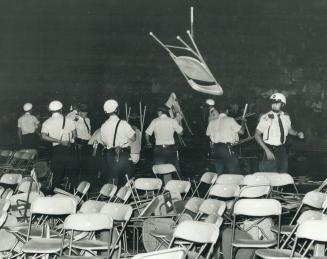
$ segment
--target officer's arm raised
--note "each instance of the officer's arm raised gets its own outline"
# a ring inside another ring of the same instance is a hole
[[[61,145],[61,141],[58,139],[53,138],[48,135],[49,134],[43,133],[42,134],[42,139],[45,141],[53,143],[60,143]]]

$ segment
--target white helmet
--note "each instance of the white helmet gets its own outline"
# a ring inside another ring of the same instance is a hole
[[[60,101],[56,100],[55,100],[51,102],[50,102],[49,106],[49,110],[52,111],[57,111],[61,109],[62,109],[63,105]]]
[[[25,103],[23,106],[23,110],[26,112],[30,111],[33,107],[34,106],[30,103]]]
[[[284,94],[280,93],[275,93],[270,96],[270,100],[272,100],[276,102],[280,102],[284,104],[285,106],[286,104],[286,98]]]
[[[114,112],[117,108],[118,107],[118,103],[117,101],[113,99],[108,99],[110,100],[107,100],[104,104],[103,108],[106,113],[110,113]]]
[[[214,106],[215,105],[215,101],[212,99],[207,99],[206,102],[207,105]]]

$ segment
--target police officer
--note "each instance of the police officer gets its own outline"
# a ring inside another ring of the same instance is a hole
[[[218,118],[219,114],[218,110],[215,107],[215,101],[212,99],[208,99],[207,98],[206,103],[208,106],[208,122],[209,122],[214,119],[217,118]]]
[[[279,93],[275,93],[270,96],[271,106],[271,111],[263,115],[262,115],[256,128],[255,137],[256,141],[264,151],[262,161],[259,170],[269,172],[288,172],[288,157],[286,148],[285,144],[288,134],[295,136],[301,139],[305,138],[303,132],[298,132],[292,128],[290,116],[282,111],[282,109],[286,104],[286,98],[283,94]]]
[[[230,108],[227,104],[223,109],[218,118],[214,119],[210,121],[207,128],[206,133],[212,143],[213,151],[213,157],[216,170],[217,173],[240,173],[240,167],[237,155],[232,148],[232,144],[235,144],[239,139],[239,134],[244,134],[244,122],[241,126],[236,122],[234,118],[228,116]]]
[[[29,149],[35,149],[38,147],[39,141],[39,136],[37,132],[37,130],[39,126],[39,121],[35,116],[31,114],[33,106],[31,103],[26,103],[23,105],[23,109],[25,112],[25,114],[21,116],[18,120],[18,134],[19,142],[22,147],[22,148]]]
[[[169,113],[169,109],[165,106],[162,106],[157,109],[157,113],[158,117],[153,120],[148,127],[145,132],[145,138],[147,143],[147,147],[152,147],[150,137],[154,134],[155,138],[154,157],[154,165],[170,163],[174,165],[179,173],[181,172],[179,162],[178,152],[175,144],[174,135],[176,133],[180,135],[183,133],[183,129],[178,123],[175,119],[168,117]],[[169,179],[165,179],[166,182]]]
[[[135,133],[131,126],[125,120],[121,120],[118,116],[118,104],[116,100],[110,99],[105,102],[103,107],[105,112],[109,117],[104,123],[101,127],[100,132],[101,136],[101,140],[105,147],[104,153],[104,157],[106,165],[106,172],[105,172],[108,182],[114,182],[115,184],[122,185],[125,180],[125,174],[132,174],[131,170],[132,170],[130,158],[130,143],[135,141]]]
[[[53,186],[55,187],[60,185],[66,175],[70,180],[73,186],[77,186],[77,176],[76,159],[73,154],[70,147],[74,141],[76,136],[76,130],[75,123],[69,118],[63,116],[62,112],[63,104],[59,101],[56,100],[49,103],[49,109],[52,114],[42,125],[41,133],[43,140],[52,143],[52,149],[51,168],[54,174],[53,179]]]
[[[76,114],[73,119],[75,123],[76,129],[76,148],[78,160],[78,164],[80,175],[81,180],[89,180],[88,177],[87,173],[89,165],[88,164],[88,160],[90,153],[91,152],[89,147],[88,142],[91,137],[91,127],[90,120],[88,117],[88,109],[86,104],[78,104]]]

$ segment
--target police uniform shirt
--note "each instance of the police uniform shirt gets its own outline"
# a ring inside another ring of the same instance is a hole
[[[46,120],[42,125],[41,133],[47,134],[48,135],[53,138],[64,141],[71,141],[72,139],[72,131],[76,130],[75,124],[71,119],[66,117],[65,121],[64,130],[63,127],[64,116],[61,114],[56,112],[54,113],[53,113],[51,117]],[[59,145],[59,143],[53,143],[52,142],[53,146]]]
[[[89,140],[91,137],[91,130],[90,119],[86,117],[87,118],[83,118],[80,116],[76,116],[74,121],[75,123],[76,128],[77,138],[84,140]]]
[[[111,115],[107,120],[101,127],[101,139],[104,144],[109,149],[113,147],[114,136],[115,132],[116,126],[119,120],[118,116],[114,115]],[[121,120],[117,129],[115,144],[116,147],[120,147],[124,148],[130,146],[129,139],[133,137],[135,133],[131,126],[125,120]]]
[[[157,118],[153,120],[152,121],[149,126],[146,130],[145,133],[151,136],[154,132],[155,137],[155,141],[156,145],[171,145],[175,144],[174,135],[175,132],[179,133],[178,134],[182,133],[183,129],[178,123],[176,120],[169,117],[166,114],[162,114]]]
[[[18,128],[20,128],[22,132],[22,135],[30,134],[35,133],[36,129],[37,129],[39,124],[39,120],[28,112],[25,113],[25,114],[21,116],[18,120]]]
[[[214,143],[229,143],[233,144],[239,140],[238,132],[240,131],[241,127],[235,120],[234,118],[228,116],[224,113],[221,113],[218,118],[213,120],[209,122],[209,124],[207,128],[206,135],[211,138],[209,139]]]
[[[211,107],[209,110],[208,122],[209,121],[210,121],[219,117],[219,113],[216,109],[215,107]]]
[[[260,119],[256,129],[262,133],[263,135],[263,141],[268,144],[271,145],[275,146],[279,146],[285,143],[286,137],[288,134],[288,132],[291,127],[291,121],[289,115],[285,114],[284,112],[280,112],[280,116],[284,131],[284,140],[282,144],[281,141],[281,131],[279,125],[278,118],[278,114],[273,112],[274,111],[271,111],[267,113],[263,115],[262,115]]]

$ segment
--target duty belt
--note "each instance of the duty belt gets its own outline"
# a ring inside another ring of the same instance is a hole
[[[175,147],[175,144],[169,144],[171,145],[164,144],[162,145],[154,145],[157,147],[164,147],[162,148],[169,147]]]

